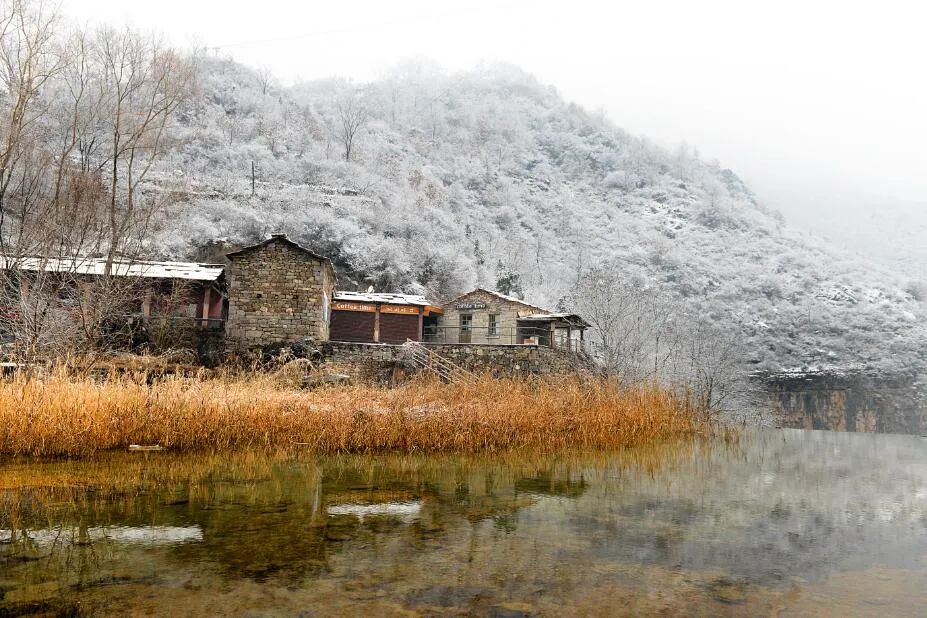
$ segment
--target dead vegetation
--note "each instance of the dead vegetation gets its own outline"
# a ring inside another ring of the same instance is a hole
[[[86,457],[100,451],[126,449],[130,444],[159,445],[173,451],[220,451],[228,449],[296,449],[313,453],[436,452],[467,452],[527,449],[549,452],[564,448],[610,448],[662,440],[699,431],[705,424],[685,400],[650,385],[625,389],[603,380],[560,379],[526,380],[484,378],[468,384],[446,384],[419,379],[395,388],[366,385],[342,386],[311,391],[294,389],[278,376],[262,374],[151,375],[147,373],[107,372],[103,377],[76,374],[60,368],[42,376],[16,373],[0,381],[0,453],[11,455]]]

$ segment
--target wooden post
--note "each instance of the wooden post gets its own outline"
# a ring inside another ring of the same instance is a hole
[[[209,322],[209,316],[211,297],[211,286],[207,285],[205,288],[203,296],[203,305],[201,313],[202,320],[201,325],[204,328],[208,328]]]
[[[145,319],[150,318],[151,314],[152,306],[152,297],[153,295],[151,287],[147,287],[145,293],[142,303],[142,314]]]
[[[373,338],[375,343],[380,343],[380,304],[377,304],[375,311],[374,332],[374,336]]]
[[[418,341],[424,341],[423,325],[424,311],[424,307],[418,307]]]

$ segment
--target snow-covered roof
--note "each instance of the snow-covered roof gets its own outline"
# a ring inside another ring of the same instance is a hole
[[[275,242],[280,242],[306,254],[329,265],[333,269],[331,261],[328,257],[319,254],[291,240],[284,233],[275,233],[263,241],[253,245],[245,247],[233,252],[227,253],[226,257],[232,259]]]
[[[389,293],[360,292],[337,291],[333,298],[338,301],[393,304],[423,306],[428,306],[431,304],[424,296],[403,294]]]
[[[476,288],[449,301],[449,302],[444,305],[447,306],[461,299],[476,293],[481,292],[486,293],[506,301],[519,304],[525,306],[541,311],[546,312],[547,310],[537,305],[532,304],[512,296],[501,293],[494,290],[490,290],[485,288]]]
[[[560,320],[570,322],[579,323],[587,327],[588,325],[579,315],[572,313],[545,313],[541,314],[535,314],[519,317],[517,321],[547,322]]]
[[[224,265],[218,264],[117,259],[113,261],[111,274],[115,276],[189,280],[215,282],[224,272]],[[69,257],[37,257],[15,258],[0,255],[0,270],[16,268],[26,271],[35,272],[39,271],[102,276],[106,273],[107,260],[103,258]]]

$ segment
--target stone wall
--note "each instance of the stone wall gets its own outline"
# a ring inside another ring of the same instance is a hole
[[[467,370],[480,374],[490,373],[498,377],[567,374],[579,373],[594,370],[594,363],[589,359],[564,351],[536,345],[478,345],[456,344],[425,344],[428,348]],[[397,375],[398,369],[402,364],[402,346],[397,345],[332,342],[324,346],[327,371],[349,375],[356,380],[369,380],[382,379]]]
[[[764,381],[776,422],[785,427],[842,431],[921,434],[927,431],[927,385],[915,377],[899,376],[895,377],[818,373],[814,374],[765,376],[758,378]]]
[[[268,241],[229,256],[228,281],[229,312],[226,328],[227,347],[231,351],[242,352],[270,344],[288,341],[326,341],[329,336],[329,313],[334,290],[334,275],[328,262],[282,237],[276,236]]]
[[[152,352],[160,354],[170,351],[187,351],[195,354],[198,363],[208,367],[215,367],[225,359],[225,330],[220,321],[212,321],[208,327],[203,327],[201,320],[171,318],[155,318],[146,320],[137,320],[133,327],[135,331],[133,344],[127,347],[138,348],[143,345]],[[152,331],[165,331],[156,337],[152,337]]]
[[[368,343],[329,342],[322,345],[322,351],[325,358],[325,372],[348,375],[355,381],[367,382],[382,381],[391,377],[398,366],[400,358],[400,346],[386,344]]]

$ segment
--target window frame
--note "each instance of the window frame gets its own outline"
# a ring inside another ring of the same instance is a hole
[[[496,338],[500,336],[499,329],[499,313],[487,313],[487,337],[492,337]]]

